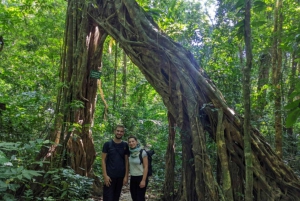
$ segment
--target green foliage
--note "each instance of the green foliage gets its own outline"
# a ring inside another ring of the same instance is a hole
[[[49,101],[49,99],[43,96],[41,92],[31,91],[33,92],[25,92],[17,96],[11,101],[10,98],[7,94],[3,97],[2,101],[7,103],[7,109],[2,112],[2,116],[0,116],[0,124],[2,125],[0,129],[0,140],[18,141],[23,140],[30,140],[33,135],[37,136],[42,134],[41,132],[48,130],[51,122],[53,118],[53,112],[49,109],[46,108]],[[7,133],[14,133],[14,135],[10,135]]]
[[[288,110],[288,114],[286,120],[286,125],[287,127],[291,127],[296,123],[300,116],[300,99],[295,98],[300,96],[300,83],[297,83],[297,84],[294,91],[290,96],[289,98],[293,100],[294,98],[295,100],[285,106],[285,109]]]
[[[26,200],[51,200],[49,199],[58,200],[87,200],[90,195],[92,189],[93,179],[75,174],[73,169],[53,169],[48,172],[32,170],[29,169],[32,164],[36,164],[43,166],[46,162],[34,160],[35,155],[40,149],[42,145],[48,145],[49,141],[37,140],[24,144],[19,142],[15,143],[4,142],[0,143],[0,198],[4,200],[16,200],[17,195],[16,193],[19,188],[24,185],[27,189],[22,197]],[[29,186],[33,183],[48,187],[47,191],[44,192],[45,199],[43,198],[34,196],[33,191]],[[37,183],[35,178],[42,176],[48,179],[44,180],[50,183]]]
[[[0,140],[18,141],[22,140],[26,141],[35,138],[39,138],[43,136],[45,131],[49,129],[53,116],[52,112],[55,106],[56,86],[58,82],[58,68],[60,60],[60,47],[62,43],[64,24],[64,19],[66,4],[65,0],[49,0],[45,1],[27,0],[22,1],[4,0],[0,6],[0,35],[3,36],[5,45],[0,54],[0,102],[7,104],[7,110],[3,112],[0,118]]]
[[[3,142],[0,143],[0,198],[7,200],[15,200],[15,194],[18,189],[21,185],[27,185],[33,181],[34,177],[42,176],[43,171],[39,171],[33,170],[28,169],[31,164],[30,161],[34,161],[32,153],[39,150],[40,146],[44,141],[38,140],[37,141],[33,141],[28,144],[23,144],[19,142],[15,143]]]
[[[46,196],[62,200],[87,200],[90,195],[92,189],[93,179],[83,176],[74,173],[74,170],[70,169],[55,169],[47,172],[45,175],[51,182],[51,184],[47,184],[49,188],[47,192],[44,192]]]

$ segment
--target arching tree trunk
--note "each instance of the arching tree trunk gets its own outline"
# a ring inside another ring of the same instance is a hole
[[[191,53],[165,35],[153,21],[138,5],[134,0],[117,0],[113,1],[99,0],[97,6],[90,14],[101,27],[116,40],[125,51],[129,57],[139,68],[146,78],[161,96],[168,110],[176,120],[176,124],[180,127],[183,146],[182,187],[179,200],[198,200],[204,187],[206,200],[220,200],[221,192],[218,191],[218,185],[213,177],[212,170],[205,146],[205,133],[209,133],[212,138],[216,140],[216,129],[218,121],[217,109],[222,109],[224,113],[222,122],[228,156],[241,170],[245,171],[243,152],[243,119],[228,107],[222,95],[204,72],[197,64]],[[299,179],[283,162],[274,152],[256,129],[251,128],[250,133],[253,156],[254,187],[253,194],[258,201],[266,197],[270,200],[297,200],[300,195],[300,184]],[[205,186],[197,185],[199,178],[203,178]]]

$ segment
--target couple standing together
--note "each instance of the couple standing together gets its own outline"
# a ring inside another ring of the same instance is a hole
[[[103,145],[102,154],[102,168],[104,180],[103,195],[103,201],[118,201],[122,190],[122,186],[128,184],[129,170],[130,169],[131,180],[130,178],[130,190],[131,196],[133,201],[145,201],[145,195],[148,182],[148,159],[147,154],[143,149],[142,156],[142,164],[139,155],[141,149],[136,137],[132,136],[128,137],[128,144],[121,140],[125,132],[125,127],[122,125],[117,125],[114,132],[115,135],[113,140],[107,142]]]

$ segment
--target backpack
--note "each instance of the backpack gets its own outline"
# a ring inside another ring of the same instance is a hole
[[[144,163],[143,162],[142,155],[143,150],[145,150],[146,153],[148,158],[148,174],[146,175],[151,176],[152,176],[152,171],[153,173],[152,166],[152,155],[156,154],[155,153],[155,152],[154,150],[150,150],[141,149],[140,152],[139,156],[140,160],[140,164]]]

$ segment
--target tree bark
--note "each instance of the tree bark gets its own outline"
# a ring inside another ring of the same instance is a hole
[[[103,117],[104,120],[107,120],[108,116],[108,105],[106,100],[104,94],[102,87],[102,83],[101,79],[99,80],[98,81],[98,87],[100,96],[103,103],[104,104]]]
[[[275,147],[277,155],[282,158],[283,152],[282,147],[283,149],[282,124],[282,114],[281,110],[282,105],[281,100],[281,80],[282,58],[282,51],[280,47],[279,46],[281,42],[282,28],[283,19],[282,10],[282,0],[276,0],[276,2],[274,10],[274,22],[273,39],[273,43],[272,66],[272,80],[274,99],[274,107],[275,123],[274,121],[275,127]]]
[[[218,119],[216,137],[217,149],[217,153],[219,158],[222,176],[222,187],[224,195],[225,200],[228,201],[233,201],[232,181],[231,180],[229,165],[229,161],[226,147],[225,137],[224,134],[223,115],[223,111],[220,109],[218,112]]]
[[[0,36],[0,52],[3,50],[4,44],[3,36]]]
[[[116,104],[117,98],[117,94],[116,89],[117,91],[117,77],[118,61],[118,44],[116,41],[115,48],[115,54],[114,69],[114,82],[113,97],[113,111],[115,111],[115,109],[117,102]]]
[[[246,50],[246,65],[243,71],[243,86],[244,108],[244,122],[243,126],[244,136],[244,146],[245,168],[245,175],[246,173],[245,182],[245,201],[253,201],[253,174],[252,157],[251,140],[250,136],[251,108],[250,98],[251,88],[251,82],[250,77],[251,79],[252,58],[251,27],[251,0],[245,0],[245,21],[244,38]]]
[[[287,157],[295,158],[297,151],[297,142],[293,127],[288,127],[290,128],[286,128],[287,133],[288,137],[288,144],[287,153],[288,153],[291,155]],[[290,84],[288,92],[288,97],[290,97],[293,92],[295,89],[297,81],[297,76],[296,71],[297,73],[297,67],[298,63],[296,59],[295,53],[293,53],[292,56],[292,67],[289,78],[290,82]],[[293,98],[289,98],[288,99],[288,103],[286,104],[290,104],[293,102]]]
[[[123,84],[122,89],[123,93],[122,94],[123,107],[127,106],[126,105],[127,89],[127,57],[125,51],[123,51],[123,64],[122,73],[123,71],[122,80]]]
[[[93,178],[94,180],[94,193],[101,195],[102,191],[100,180],[94,174],[92,168],[96,155],[91,128],[93,124],[96,99],[97,89],[97,79],[91,78],[90,74],[92,70],[99,71],[102,57],[103,44],[107,35],[105,31],[95,23],[93,19],[87,13],[88,5],[83,1],[74,1],[70,0],[68,4],[64,45],[61,62],[60,78],[62,86],[58,92],[56,113],[55,128],[48,138],[55,143],[48,148],[43,146],[36,160],[50,160],[51,164],[42,168],[46,169],[50,169],[52,165],[56,168],[65,167],[70,167],[75,170],[75,173]],[[42,186],[35,186],[33,189],[38,193],[43,192]],[[39,168],[37,165],[35,168]]]
[[[176,135],[175,128],[176,125],[174,117],[169,113],[168,112],[169,131],[168,146],[166,152],[166,158],[165,173],[164,188],[163,193],[164,191],[163,200],[168,201],[173,201],[174,199],[175,194],[174,190],[174,186],[175,170],[174,172],[175,164],[175,133]]]
[[[269,52],[265,52],[267,53],[263,53],[260,57],[259,64],[259,72],[257,86],[257,93],[258,95],[256,103],[255,113],[255,119],[261,118],[266,105],[267,105],[266,95],[267,91],[265,87],[263,87],[269,83],[269,75],[271,59],[271,56]],[[259,127],[261,125],[258,125],[258,129]]]

